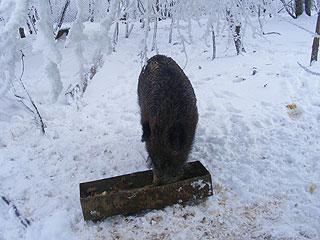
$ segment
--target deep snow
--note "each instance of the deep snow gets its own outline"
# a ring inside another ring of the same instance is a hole
[[[42,67],[43,57],[32,51],[30,41],[25,39],[26,70],[23,79],[37,103],[46,126],[46,134],[42,135],[29,114],[17,103],[4,96],[0,96],[0,195],[10,199],[24,216],[32,222],[26,230],[15,215],[13,209],[0,200],[0,240],[23,239],[31,240],[72,239],[296,239],[320,239],[320,94],[319,77],[306,72],[296,62],[308,66],[313,36],[289,22],[294,22],[314,32],[316,18],[303,16],[296,20],[271,18],[265,25],[265,32],[278,32],[282,35],[252,36],[250,26],[244,40],[247,53],[237,57],[232,43],[227,46],[227,35],[218,37],[218,58],[211,62],[211,49],[204,44],[202,31],[195,22],[193,30],[193,44],[188,46],[188,62],[184,70],[192,83],[198,100],[199,121],[193,150],[189,161],[200,160],[211,172],[214,188],[214,195],[198,205],[176,205],[133,216],[115,216],[98,223],[84,222],[79,201],[79,183],[147,169],[147,154],[142,143],[136,89],[141,66],[138,54],[143,34],[134,29],[129,39],[121,38],[115,52],[106,57],[104,66],[100,69],[87,89],[79,109],[66,104],[62,94],[58,103],[50,105],[50,83]],[[72,44],[66,44],[62,39],[58,44],[63,57],[61,65],[61,78],[65,90],[71,82],[77,81],[77,66]],[[159,53],[173,57],[182,67],[187,62],[179,44],[167,45],[169,22],[163,21],[159,25],[158,41]],[[285,105],[295,103],[297,109],[289,110]],[[315,63],[310,69],[319,72],[319,64]],[[311,194],[310,188],[314,183],[316,187]],[[87,25],[89,33],[94,30]],[[178,43],[179,39],[175,36],[174,42]]]

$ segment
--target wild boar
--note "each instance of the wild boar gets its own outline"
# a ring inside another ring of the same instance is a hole
[[[185,178],[188,171],[186,163],[193,144],[198,117],[198,113],[196,103],[196,97],[192,86],[189,80],[177,63],[172,58],[161,55],[156,55],[148,60],[146,65],[142,70],[139,77],[138,88],[138,101],[141,113],[141,123],[143,132],[141,141],[146,142],[146,149],[151,159],[153,171],[153,185],[162,185],[175,182]]]

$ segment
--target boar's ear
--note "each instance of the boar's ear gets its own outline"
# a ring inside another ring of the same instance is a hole
[[[186,136],[184,127],[181,123],[177,123],[177,124],[173,126],[170,130],[170,143],[174,149],[175,149],[179,150],[183,148],[185,144]]]
[[[150,129],[149,122],[144,122],[142,125],[143,134],[142,135],[141,142],[144,142],[149,140],[150,136],[150,131],[151,133]]]

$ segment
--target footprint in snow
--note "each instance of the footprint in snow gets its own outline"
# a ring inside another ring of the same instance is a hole
[[[241,113],[241,110],[238,109],[234,107],[230,104],[231,105],[227,105],[226,108],[228,112],[233,113]]]
[[[242,77],[239,77],[235,79],[234,78],[233,83],[240,83],[245,81],[246,79]]]

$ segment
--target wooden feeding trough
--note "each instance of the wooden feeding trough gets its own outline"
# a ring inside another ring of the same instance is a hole
[[[137,172],[129,174],[80,184],[80,198],[83,214],[85,220],[98,220],[106,218],[110,216],[121,214],[125,215],[137,213],[144,210],[151,209],[157,209],[177,203],[181,203],[192,200],[202,199],[212,195],[212,185],[211,176],[207,169],[198,161],[188,163],[190,166],[190,174],[186,179],[170,184],[159,186],[152,186],[153,175],[152,170]]]

